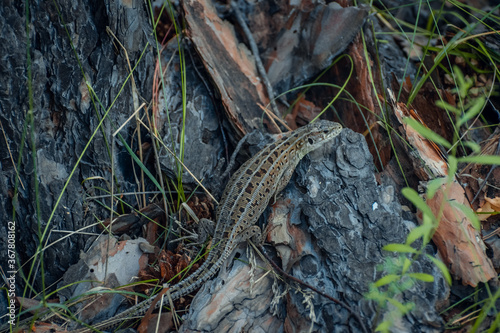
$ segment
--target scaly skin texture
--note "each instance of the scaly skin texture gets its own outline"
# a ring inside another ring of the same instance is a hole
[[[170,288],[170,298],[175,300],[199,288],[218,271],[238,245],[250,238],[260,235],[260,229],[256,223],[274,195],[279,193],[288,183],[298,163],[305,155],[335,138],[341,131],[342,127],[337,123],[321,120],[285,134],[277,141],[268,145],[240,167],[227,184],[217,210],[217,221],[213,239],[214,248],[210,252],[207,259],[200,268],[184,280]],[[153,302],[154,296],[121,313],[110,319],[94,325],[94,329],[101,330],[108,330],[131,318],[141,316],[148,310]],[[81,333],[93,331],[87,328],[76,331]],[[162,302],[156,302],[157,308]]]

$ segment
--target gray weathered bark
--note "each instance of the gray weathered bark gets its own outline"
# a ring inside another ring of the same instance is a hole
[[[105,31],[108,26],[127,50],[131,65],[136,67],[134,75],[139,95],[147,101],[151,100],[152,72],[154,68],[152,46],[147,44],[151,29],[148,9],[142,0],[126,1],[79,1],[57,0],[56,5],[51,1],[34,0],[29,2],[29,49],[26,37],[26,19],[24,2],[10,1],[0,6],[0,77],[0,120],[4,131],[0,140],[1,167],[0,190],[3,197],[0,208],[0,235],[7,236],[6,223],[13,220],[13,209],[15,209],[17,260],[27,264],[39,244],[36,200],[40,205],[40,227],[49,231],[42,244],[52,245],[44,251],[45,272],[45,285],[50,285],[58,280],[69,265],[77,261],[85,239],[76,234],[56,243],[70,231],[77,230],[96,221],[95,215],[103,219],[107,213],[94,202],[86,202],[85,193],[105,194],[93,191],[98,186],[110,191],[111,175],[110,142],[114,142],[115,176],[120,191],[127,192],[137,190],[130,167],[131,161],[122,144],[112,140],[112,134],[134,111],[130,80],[125,84],[129,71],[123,51]],[[23,129],[27,118],[30,98],[33,98],[34,125],[27,128],[34,136],[34,157],[28,140],[21,146]],[[99,123],[97,112],[102,118],[109,107],[109,113],[78,164],[78,159]],[[120,132],[126,141],[131,144],[135,122],[126,125]],[[0,262],[5,266],[7,251],[5,242],[0,242]],[[33,280],[36,290],[42,288],[39,270]],[[17,201],[13,200],[15,186],[18,176],[21,183],[18,188]],[[32,95],[27,88],[29,70],[32,74]],[[15,284],[19,291],[24,284],[19,273]],[[14,168],[22,149],[20,170]],[[35,195],[35,180],[39,181],[39,195]],[[87,89],[86,80],[95,92],[95,97]],[[48,226],[49,216],[54,209],[55,213]],[[84,182],[88,177],[103,177]],[[32,63],[28,64],[27,49]],[[22,270],[27,274],[29,265]],[[61,201],[56,202],[62,192]],[[36,180],[33,159],[36,167]],[[109,198],[104,202],[109,205]]]

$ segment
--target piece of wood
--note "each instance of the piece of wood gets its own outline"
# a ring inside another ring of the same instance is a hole
[[[462,280],[462,283],[472,286],[477,286],[479,282],[486,282],[496,278],[497,274],[490,260],[485,253],[485,246],[481,238],[479,231],[475,229],[465,214],[454,206],[450,204],[451,201],[468,206],[468,202],[463,189],[458,183],[455,182],[450,184],[442,186],[432,198],[426,198],[426,202],[436,217],[442,211],[439,222],[439,225],[432,238],[439,251],[439,254],[453,276]]]
[[[220,92],[226,115],[235,130],[236,139],[240,139],[251,130],[262,127],[262,112],[258,104],[266,106],[269,102],[265,90],[258,76],[254,60],[246,46],[240,44],[235,35],[233,26],[219,17],[211,1],[198,1],[190,0],[182,2],[185,13],[185,18],[189,28],[187,32],[198,52],[208,72]]]
[[[486,256],[485,247],[478,230],[474,228],[471,222],[462,211],[449,204],[450,200],[471,207],[461,186],[456,183],[451,183],[438,189],[433,198],[426,198],[428,205],[439,220],[439,224],[433,236],[433,241],[437,246],[442,259],[447,265],[452,275],[464,284],[475,286],[480,282],[486,282],[497,277],[490,259]],[[407,107],[404,103],[395,101],[393,92],[389,90],[389,94],[393,102],[394,114],[398,122],[400,135],[410,144],[401,146],[407,149],[406,154],[415,167],[415,173],[420,180],[422,185],[426,187],[426,180],[448,176],[448,167],[442,153],[437,145],[421,136],[417,131],[403,121],[407,117],[414,119],[427,126],[418,113],[425,113],[426,109],[416,110]],[[423,213],[419,212],[421,219]]]

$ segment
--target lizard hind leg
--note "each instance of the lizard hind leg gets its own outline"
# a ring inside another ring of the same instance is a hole
[[[262,233],[260,227],[255,225],[243,229],[236,237],[234,243],[238,244],[248,241],[246,240],[251,240],[257,244],[260,244],[261,237]],[[233,259],[236,253],[236,252],[233,251],[229,257],[229,261],[228,259],[226,263],[230,263]],[[225,274],[226,270],[226,265],[223,265],[221,268],[222,273]]]

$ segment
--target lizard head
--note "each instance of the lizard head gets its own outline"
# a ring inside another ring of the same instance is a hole
[[[339,135],[343,127],[338,123],[325,120],[320,120],[315,122],[301,128],[297,131],[301,131],[304,139],[302,144],[304,145],[301,149],[301,155],[304,156],[310,152],[316,149],[324,144]]]

